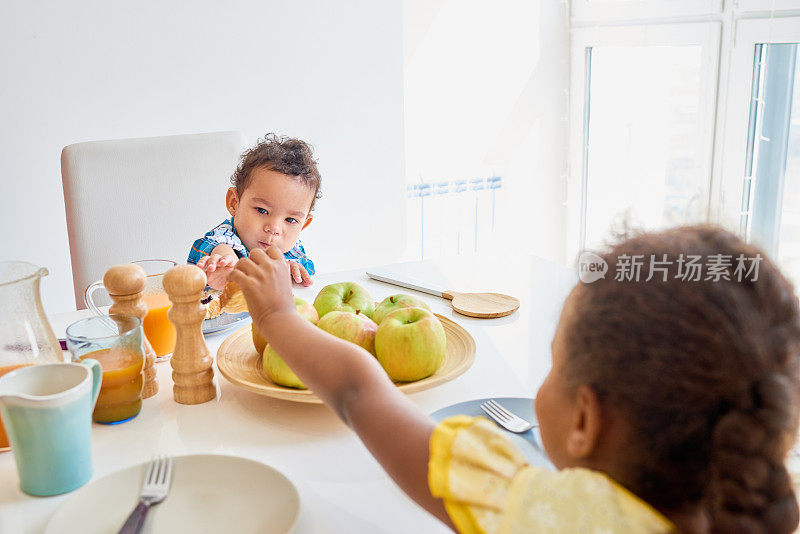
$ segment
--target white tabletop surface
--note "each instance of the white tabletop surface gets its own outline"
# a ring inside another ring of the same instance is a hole
[[[260,461],[281,471],[297,486],[301,499],[301,514],[295,533],[370,533],[446,532],[450,531],[407,498],[393,483],[352,432],[325,406],[290,402],[257,395],[234,386],[216,371],[218,399],[201,405],[187,406],[173,402],[169,362],[157,364],[160,392],[144,401],[142,411],[134,420],[116,426],[92,425],[94,480],[119,469],[148,460],[155,454],[227,454]],[[323,285],[352,280],[364,286],[377,302],[394,293],[413,293],[427,301],[434,311],[458,322],[474,337],[477,349],[474,365],[459,378],[427,391],[411,394],[411,398],[426,414],[465,400],[495,396],[533,398],[550,367],[550,344],[564,299],[577,279],[573,271],[550,261],[530,257],[517,259],[463,256],[387,266],[379,270],[407,276],[456,291],[488,291],[511,294],[521,300],[520,310],[508,317],[488,320],[465,317],[454,312],[446,300],[371,280],[360,270],[318,275],[310,288],[295,286],[295,295],[312,302]],[[70,494],[44,498],[31,497],[21,492],[13,453],[0,453],[0,533],[42,533],[53,512]],[[49,317],[56,335],[63,338],[66,325],[89,314],[84,310]],[[205,337],[212,355],[232,330]]]

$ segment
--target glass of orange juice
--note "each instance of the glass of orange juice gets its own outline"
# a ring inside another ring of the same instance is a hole
[[[139,318],[131,315],[114,314],[93,317],[71,324],[66,330],[68,350],[72,353],[73,360],[78,361],[88,358],[98,360],[102,368],[102,384],[92,417],[95,422],[106,424],[118,424],[134,418],[141,411],[142,401],[144,353],[142,323]]]
[[[145,335],[156,354],[156,362],[167,361],[174,349],[176,338],[176,332],[174,327],[167,317],[167,312],[172,304],[162,286],[163,275],[171,268],[178,264],[172,260],[141,260],[130,262],[144,269],[146,276],[146,283],[142,298],[148,309],[147,315],[143,318],[143,329]],[[93,282],[86,290],[85,299],[87,306],[98,315],[103,314],[96,305],[92,296],[95,290],[103,287],[103,281]]]

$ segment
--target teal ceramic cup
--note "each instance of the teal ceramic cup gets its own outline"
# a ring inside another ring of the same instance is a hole
[[[0,378],[0,411],[11,445],[18,470],[22,491],[31,495],[46,496],[69,492],[85,484],[93,474],[91,450],[91,418],[102,380],[102,368],[96,360],[87,359],[79,363],[40,364],[15,370]]]

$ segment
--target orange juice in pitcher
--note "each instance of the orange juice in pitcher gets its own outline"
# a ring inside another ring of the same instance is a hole
[[[0,378],[23,366],[52,363],[62,363],[68,361],[68,355],[63,352],[44,312],[40,295],[40,279],[48,274],[47,269],[27,262],[19,261],[0,261],[0,340]],[[10,450],[9,441],[1,419],[0,422],[0,452]]]
[[[156,355],[156,361],[163,361],[173,352],[176,338],[176,332],[172,324],[167,317],[167,311],[172,305],[162,286],[163,275],[170,269],[178,264],[174,261],[168,260],[138,260],[131,263],[140,267],[145,271],[146,277],[145,286],[142,296],[142,300],[149,310],[141,323],[145,335]],[[92,295],[97,289],[104,288],[103,281],[96,281],[89,285],[86,290],[84,296],[86,304],[98,317],[103,313],[94,302]]]
[[[150,294],[145,294],[142,298],[148,309],[147,315],[143,318],[143,327],[144,333],[159,358],[173,352],[176,339],[176,331],[173,324],[169,320],[167,316],[167,312],[171,305],[171,303],[166,293],[154,293]]]

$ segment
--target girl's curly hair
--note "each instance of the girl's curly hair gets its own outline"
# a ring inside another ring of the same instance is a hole
[[[615,245],[602,256],[608,264],[609,277],[577,287],[571,299],[574,313],[565,334],[569,384],[590,384],[602,402],[624,414],[632,430],[630,444],[620,454],[630,459],[618,481],[657,509],[679,511],[703,506],[716,533],[790,533],[798,526],[798,506],[784,462],[797,434],[800,382],[800,314],[794,288],[761,250],[718,227],[696,226],[642,234]],[[739,281],[732,268],[728,280],[682,280],[676,260],[681,255],[697,255],[707,258],[719,254],[732,259],[762,257],[756,275]],[[661,272],[650,280],[617,281],[618,263],[636,256],[650,261],[653,254],[656,260],[671,259],[665,278]]]

